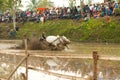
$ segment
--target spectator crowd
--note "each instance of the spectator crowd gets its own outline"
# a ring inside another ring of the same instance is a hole
[[[61,19],[76,19],[78,20],[82,18],[82,19],[86,21],[87,19],[88,21],[91,17],[93,18],[97,18],[106,16],[110,16],[115,15],[117,14],[116,10],[119,9],[119,3],[118,3],[114,1],[109,1],[99,4],[92,4],[80,6],[75,6],[71,8],[72,7],[67,7],[51,8],[47,8],[44,10],[33,11],[33,10],[24,11],[20,11],[16,12],[16,22],[21,22],[23,23],[27,21],[45,22],[46,20],[50,20],[58,18]],[[4,12],[6,13],[1,13],[0,16],[0,22],[2,22],[9,23],[13,21],[13,18],[9,11]]]

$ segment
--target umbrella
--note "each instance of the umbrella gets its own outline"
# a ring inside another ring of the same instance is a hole
[[[37,10],[42,11],[43,11],[47,8],[37,8]]]

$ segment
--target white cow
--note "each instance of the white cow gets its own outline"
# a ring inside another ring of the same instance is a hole
[[[51,44],[55,46],[56,47],[58,47],[59,44],[64,44],[62,45],[67,46],[67,44],[70,44],[70,40],[68,39],[64,36],[48,36],[47,38],[46,36],[46,41]]]

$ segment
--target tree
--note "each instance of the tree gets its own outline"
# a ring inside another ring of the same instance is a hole
[[[28,2],[27,9],[30,10],[36,10],[36,9],[39,5],[41,2],[41,0],[31,0]]]
[[[29,0],[31,1],[27,3],[29,3],[27,7],[28,10],[36,10],[36,8],[41,7],[53,7],[53,4],[47,0]]]
[[[5,10],[9,10],[11,13],[13,17],[13,26],[15,31],[16,29],[16,11],[19,6],[21,6],[21,0],[0,0],[3,1],[2,6],[2,8],[3,6]]]
[[[90,0],[88,0],[88,4],[91,4],[92,1]]]
[[[55,5],[53,3],[48,0],[42,0],[39,6],[40,7],[45,7],[45,8],[49,7],[53,7]]]
[[[84,0],[80,0],[81,11],[83,12],[84,2]]]
[[[2,8],[3,2],[4,1],[0,0],[0,10]]]
[[[0,0],[0,8],[1,12],[3,8],[3,2],[4,1]]]
[[[68,0],[69,6],[70,7],[74,7],[76,3],[76,0]]]
[[[120,3],[120,0],[118,0],[116,1]]]
[[[5,11],[6,9],[6,3],[2,0],[0,0],[0,9],[1,11]]]

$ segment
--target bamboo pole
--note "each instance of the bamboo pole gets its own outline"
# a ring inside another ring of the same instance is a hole
[[[43,50],[37,51],[30,50],[29,52],[29,56],[34,57],[50,58],[58,57],[59,58],[72,58],[87,59],[93,59],[93,55],[89,54],[77,54],[79,53],[75,54],[74,52],[74,54],[70,52],[57,52],[51,51],[53,52],[49,51],[43,51],[45,50],[41,51]],[[0,54],[5,55],[7,55],[11,56],[15,54],[18,56],[24,56],[25,55],[23,50],[18,50],[20,51],[16,50],[0,50]],[[105,55],[99,55],[99,60],[109,60],[116,61],[120,61],[120,56]]]
[[[51,51],[53,52],[47,51],[42,50],[44,51],[40,50],[42,51],[34,51],[30,50],[29,52],[29,56],[34,57],[50,58],[56,57],[61,58],[72,58],[87,59],[93,59],[93,55],[89,54],[79,54],[77,53],[78,54],[73,53],[75,54],[68,52],[57,52]],[[16,50],[11,51],[13,50],[0,50],[0,54],[5,55],[7,55],[11,56],[15,54],[18,56],[24,56],[25,55],[23,50],[19,50],[19,52]],[[116,61],[120,61],[120,57],[119,56],[105,55],[99,55],[99,60],[109,60]]]
[[[97,71],[97,67],[98,61],[97,63],[98,59],[98,56],[97,51],[93,51],[93,59],[94,61],[93,65],[94,63],[93,74],[93,80],[97,80],[97,74],[98,76]]]
[[[18,64],[15,69],[11,72],[7,79],[7,80],[11,80],[10,79],[14,73],[19,67],[26,59],[28,56],[27,54]]]
[[[28,56],[26,59],[26,79],[24,80],[28,80]],[[27,52],[27,47],[28,49],[27,44],[27,39],[25,35],[25,54],[26,56],[30,54]]]

